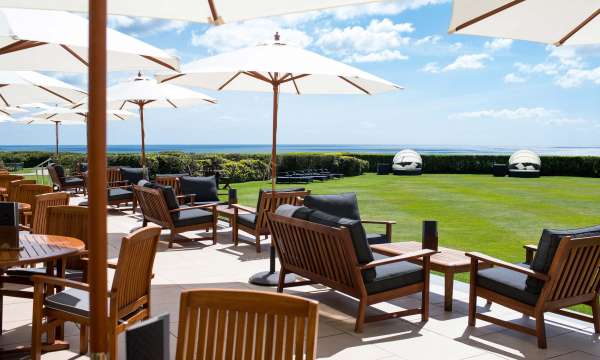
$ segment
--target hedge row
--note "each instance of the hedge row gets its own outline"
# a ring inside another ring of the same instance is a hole
[[[422,155],[423,161],[423,173],[447,173],[470,174],[491,174],[492,164],[497,163],[507,164],[509,156],[495,155]],[[547,176],[569,176],[592,177],[600,177],[600,157],[586,156],[541,156],[542,165],[541,174]],[[384,163],[391,164],[395,155],[364,154],[352,154],[351,152],[350,156],[364,160],[368,162],[368,171],[375,172],[377,168],[377,163]]]

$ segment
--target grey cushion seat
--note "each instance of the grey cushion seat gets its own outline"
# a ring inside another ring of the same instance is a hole
[[[111,188],[109,189],[108,190],[108,199],[111,200],[132,200],[133,198],[133,192],[129,190],[122,188]]]
[[[237,219],[237,223],[247,227],[255,229],[256,225],[256,214],[240,214]]]
[[[12,268],[7,270],[6,273],[11,276],[15,276],[30,277],[34,275],[46,275],[46,267],[41,267],[39,268]],[[71,280],[83,280],[83,271],[74,269],[65,269],[65,278]]]
[[[535,305],[539,296],[540,295],[527,290],[527,285],[526,283],[528,276],[524,274],[504,268],[498,267],[492,267],[494,268],[484,269],[479,271],[477,277],[477,285],[481,287],[530,305]],[[528,264],[520,263],[516,265],[529,268]]]
[[[213,213],[202,209],[191,209],[172,214],[173,223],[177,227],[189,226],[210,223],[213,221]],[[187,206],[182,206],[180,207],[184,208]]]
[[[390,243],[390,242],[386,234],[371,233],[367,233],[369,234],[366,234],[367,240],[370,245]]]
[[[84,180],[80,178],[67,178],[63,180],[63,183],[66,185],[82,185],[84,184]]]
[[[66,288],[65,290],[54,295],[48,296],[45,300],[45,304],[47,308],[57,310],[64,311],[69,313],[87,317],[91,316],[90,315],[89,292],[73,288]]]
[[[423,272],[421,266],[405,261],[393,263],[376,267],[375,269],[376,275],[371,281],[365,281],[365,286],[368,294],[374,294],[422,282],[423,280]],[[375,260],[383,259],[387,258],[387,256],[373,252],[373,256]]]

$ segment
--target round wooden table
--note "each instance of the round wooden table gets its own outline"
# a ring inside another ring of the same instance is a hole
[[[18,208],[20,213],[27,212],[27,211],[31,211],[31,204],[26,203],[18,202]]]

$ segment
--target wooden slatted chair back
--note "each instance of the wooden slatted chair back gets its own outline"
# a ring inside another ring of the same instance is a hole
[[[555,256],[548,274],[550,279],[544,288],[542,296],[548,302],[559,302],[568,299],[595,299],[600,291],[600,236],[580,238],[565,237],[561,240]]]
[[[7,175],[9,174],[9,170],[2,168],[0,168],[0,175]]]
[[[119,257],[113,280],[111,294],[111,313],[121,318],[140,308],[141,305],[149,303],[150,299],[150,290],[153,264],[161,230],[160,227],[151,226],[140,229],[122,239]]]
[[[88,223],[89,211],[87,207],[61,205],[55,205],[46,207],[45,228],[42,234],[52,235],[56,235],[72,237],[81,240],[85,245],[85,249],[88,249]],[[63,201],[66,194],[68,203],[68,193],[58,193],[39,195],[49,202],[54,201],[58,202]],[[83,269],[84,266],[78,257],[72,257],[67,259],[66,266],[69,269]]]
[[[175,176],[156,175],[155,182],[158,184],[172,187],[176,194],[177,195],[182,195],[181,193],[179,177]]]
[[[266,214],[274,211],[280,206],[286,204],[299,206],[302,205],[303,197],[310,195],[310,190],[305,191],[278,191],[274,192],[270,191],[261,191],[256,215],[256,229],[268,229],[268,220]]]
[[[116,167],[111,167],[107,168],[107,182],[109,187],[112,186],[118,186],[125,185],[120,183],[123,179],[121,173],[120,168]]]
[[[169,227],[172,223],[170,213],[163,195],[162,190],[149,188],[141,186],[133,185],[134,193],[140,206],[143,215],[146,220],[162,226]]]
[[[0,188],[8,189],[10,181],[11,182],[12,181],[18,180],[22,180],[25,178],[24,177],[20,175],[16,175],[4,174],[5,175],[0,175]]]
[[[8,193],[7,201],[12,202],[16,202],[18,198],[18,194],[20,185],[29,184],[36,184],[36,180],[28,180],[22,179],[24,180],[14,180],[10,182],[9,183],[7,189],[7,195]]]
[[[353,246],[349,229],[331,227],[298,219],[278,215],[270,212],[268,216],[272,240],[276,246],[281,263],[286,270],[311,279],[331,287],[339,289],[349,294],[355,294],[364,287],[362,277],[358,269],[359,264]]]
[[[306,359],[311,360],[316,358],[316,349],[318,318],[318,302],[290,295],[246,290],[200,289],[185,291],[181,294],[178,337],[176,355],[176,360],[199,359],[242,359],[253,360]]]
[[[48,212],[48,207],[59,206],[67,206],[69,203],[69,194],[65,192],[56,192],[54,193],[48,193],[37,195],[35,198],[35,204],[33,208],[31,225],[31,232],[34,234],[47,234]],[[69,221],[72,219],[65,219],[64,220]]]
[[[19,185],[19,190],[17,198],[18,202],[30,204],[32,213],[35,212],[36,201],[36,196],[39,195],[53,192],[52,186],[37,184],[25,184],[20,186]]]
[[[54,185],[55,184],[58,186],[62,186],[63,184],[63,180],[59,175],[54,165],[50,165],[47,167],[48,173]]]

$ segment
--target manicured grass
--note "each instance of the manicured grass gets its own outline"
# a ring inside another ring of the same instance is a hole
[[[393,236],[394,241],[421,240],[421,221],[437,219],[440,245],[463,250],[478,251],[512,262],[524,261],[523,244],[537,244],[543,228],[572,228],[600,224],[600,178],[544,177],[537,179],[497,178],[488,175],[464,175],[442,174],[403,177],[390,175],[382,176],[367,174],[365,175],[320,183],[316,182],[307,186],[314,194],[356,192],[359,200],[361,218],[368,219],[395,220]],[[252,182],[234,185],[238,190],[239,201],[245,205],[256,206],[258,188],[269,188],[270,184],[266,182]],[[461,274],[457,279],[468,281],[468,274]],[[589,312],[586,306],[582,311]]]

